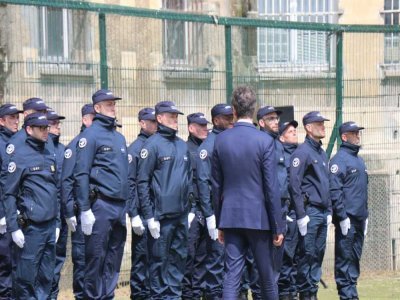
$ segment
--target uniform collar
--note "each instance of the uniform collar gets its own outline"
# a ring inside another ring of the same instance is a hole
[[[320,141],[318,142],[313,139],[309,136],[307,135],[305,139],[305,142],[308,144],[314,149],[319,152],[322,148],[321,145],[322,147],[322,142]]]
[[[216,126],[214,126],[212,130],[212,131],[214,134],[218,134],[224,131],[226,129]]]
[[[151,135],[147,133],[142,129],[141,128],[139,135],[138,133],[138,137],[142,137],[146,139],[150,137]]]
[[[203,142],[203,140],[198,138],[197,138],[191,134],[189,134],[188,141],[190,141],[194,144],[198,146]]]
[[[87,127],[83,124],[82,123],[80,130],[80,132],[83,132]]]
[[[292,143],[282,143],[283,146],[286,152],[291,153],[295,152],[294,151],[298,146],[298,144]]]
[[[157,132],[162,136],[169,139],[172,139],[176,137],[177,130],[175,130],[169,127],[162,125],[163,124],[158,124],[158,128]]]
[[[277,139],[278,135],[279,134],[274,132],[264,129],[266,128],[260,127],[260,130],[266,133],[272,137],[273,139]]]
[[[95,121],[99,122],[101,126],[111,129],[114,129],[117,125],[116,118],[109,117],[102,114],[96,113],[94,120]]]
[[[41,140],[36,139],[29,135],[28,134],[26,141],[26,143],[32,147],[35,150],[40,152],[44,150],[46,142],[45,142]]]
[[[59,143],[60,136],[59,135],[55,135],[55,134],[50,133],[48,134],[49,138],[50,138],[52,139],[55,145]]]
[[[352,155],[357,156],[358,153],[361,147],[362,146],[352,144],[347,142],[342,142],[340,149],[342,149]]]
[[[6,137],[8,139],[15,134],[15,133],[10,130],[7,128],[3,126],[1,126],[0,129],[0,133],[1,135]]]
[[[249,127],[256,129],[256,128],[252,122],[243,121],[239,120],[241,121],[238,121],[234,123],[234,127],[240,126],[244,126]]]

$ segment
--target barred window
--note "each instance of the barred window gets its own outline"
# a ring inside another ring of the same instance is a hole
[[[260,67],[284,67],[288,65],[292,66],[305,67],[315,66],[326,67],[333,63],[334,44],[332,39],[328,32],[317,31],[285,29],[258,28],[258,63]],[[259,0],[259,16],[268,20],[275,20],[305,22],[328,23],[337,23],[338,17],[338,13],[337,0]]]
[[[400,50],[399,37],[400,37],[399,33],[384,33],[384,60],[385,64],[396,64],[400,63]],[[384,21],[385,25],[399,25],[399,15],[400,11],[399,4],[399,0],[384,0]]]
[[[69,56],[69,50],[70,46],[69,37],[71,35],[72,27],[71,16],[70,12],[66,9],[46,7],[41,7],[39,17],[40,52],[42,59],[53,62],[63,62],[68,60]]]

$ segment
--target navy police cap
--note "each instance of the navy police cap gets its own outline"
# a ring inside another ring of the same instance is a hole
[[[206,125],[206,124],[210,123],[206,118],[204,114],[200,112],[196,113],[193,113],[187,116],[187,117],[188,124],[194,123],[202,125]]]
[[[158,102],[155,107],[155,113],[158,114],[166,112],[171,113],[184,114],[180,111],[179,111],[175,105],[175,103],[171,101],[160,101],[162,102]]]
[[[257,120],[263,119],[262,118],[266,115],[271,113],[275,113],[274,112],[278,115],[282,114],[282,112],[281,110],[277,110],[275,107],[271,106],[264,106],[259,109],[257,113]]]
[[[138,119],[139,121],[144,120],[150,120],[154,121],[155,119],[155,109],[147,107],[140,110],[138,114]]]
[[[26,111],[31,109],[36,111],[47,110],[48,108],[45,103],[41,98],[39,98],[33,97],[35,98],[30,98],[24,101],[23,104],[23,110]]]
[[[43,126],[47,126],[49,125],[49,121],[47,119],[46,114],[40,112],[36,112],[26,116],[24,119],[24,125],[33,127],[32,126],[36,127]]]
[[[312,111],[310,112],[309,112],[305,115],[304,116],[302,121],[304,126],[311,123],[318,122],[327,121],[331,121],[325,117],[318,111]]]
[[[96,104],[102,101],[111,100],[119,100],[123,99],[119,97],[113,95],[113,92],[107,89],[101,89],[97,91],[92,95],[92,100],[93,104]]]
[[[5,104],[0,107],[0,117],[3,117],[7,115],[12,115],[22,113],[23,111],[18,109],[15,105],[11,104]]]
[[[286,122],[284,122],[279,124],[279,135],[282,135],[289,126],[294,126],[292,127],[297,128],[298,126],[298,122],[294,120]]]
[[[214,119],[215,116],[222,115],[232,115],[233,113],[232,107],[230,105],[224,104],[216,104],[211,110],[211,115]]]
[[[351,121],[343,123],[339,128],[339,131],[340,135],[347,132],[357,132],[357,131],[365,129],[366,128],[358,126],[355,122]]]
[[[91,114],[95,114],[95,110],[94,109],[93,104],[86,104],[84,105],[83,105],[81,109],[81,114],[83,118],[84,115]]]
[[[47,113],[47,119],[50,120],[61,120],[65,119],[65,117],[57,114],[54,110],[48,110]]]

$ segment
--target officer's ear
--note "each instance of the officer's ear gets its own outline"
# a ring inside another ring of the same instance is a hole
[[[263,128],[265,127],[265,121],[263,119],[259,119],[261,120],[258,120],[258,125]]]
[[[341,135],[341,140],[345,142],[347,142],[348,139],[346,134],[344,133],[342,134]]]
[[[26,126],[26,133],[27,131],[28,135],[32,135],[33,133],[33,128],[30,126]]]
[[[94,105],[94,109],[96,113],[100,113],[100,103],[99,105],[98,103]]]
[[[157,122],[161,124],[163,114],[161,113],[162,114],[157,114],[156,117]]]

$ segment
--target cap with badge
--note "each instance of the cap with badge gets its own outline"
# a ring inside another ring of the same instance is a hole
[[[158,102],[155,107],[155,113],[158,114],[166,112],[173,113],[182,114],[183,116],[183,113],[177,109],[174,102],[170,101],[160,101],[162,102]]]
[[[152,108],[144,108],[140,110],[138,114],[138,119],[139,121],[146,120],[150,120],[154,121],[155,119],[155,110]]]
[[[23,102],[23,110],[26,111],[31,109],[34,110],[38,111],[47,110],[48,108],[44,101],[42,99],[38,98],[29,98]]]
[[[205,125],[210,123],[206,118],[204,114],[200,112],[197,113],[193,113],[187,116],[188,125],[193,123],[201,125]]]
[[[282,111],[275,108],[276,107],[270,106],[264,106],[259,109],[257,113],[257,120],[263,119],[262,118],[266,115],[271,113],[275,113],[274,112],[278,115],[282,114]]]
[[[85,115],[91,114],[95,114],[95,110],[94,109],[93,104],[86,104],[84,105],[83,105],[81,109],[81,113],[82,117]]]
[[[48,110],[47,113],[47,119],[52,121],[57,120],[61,120],[65,119],[65,117],[57,114],[54,110]]]
[[[92,95],[92,100],[93,104],[96,104],[102,101],[111,100],[119,100],[123,99],[119,97],[113,95],[113,92],[107,89],[101,89],[97,91]]]
[[[350,132],[356,132],[364,129],[366,128],[358,126],[355,122],[351,121],[347,122],[346,122],[341,125],[340,124],[339,130],[339,134],[342,135],[343,133]]]
[[[331,121],[325,117],[318,111],[312,111],[310,112],[309,112],[305,115],[304,116],[302,121],[304,126],[311,123],[318,122],[327,121]]]
[[[24,119],[24,125],[27,126],[36,127],[47,126],[49,125],[49,121],[47,119],[46,114],[38,112],[36,112],[26,116]]]
[[[281,135],[287,130],[289,126],[294,126],[292,127],[297,128],[298,126],[298,122],[294,120],[285,122],[279,124],[279,135]]]
[[[3,117],[7,115],[12,115],[22,113],[23,111],[18,109],[15,105],[11,104],[2,104],[4,105],[0,106],[0,117]]]
[[[213,118],[219,115],[232,115],[233,113],[232,107],[230,105],[222,104],[216,104],[211,110],[211,115]]]

